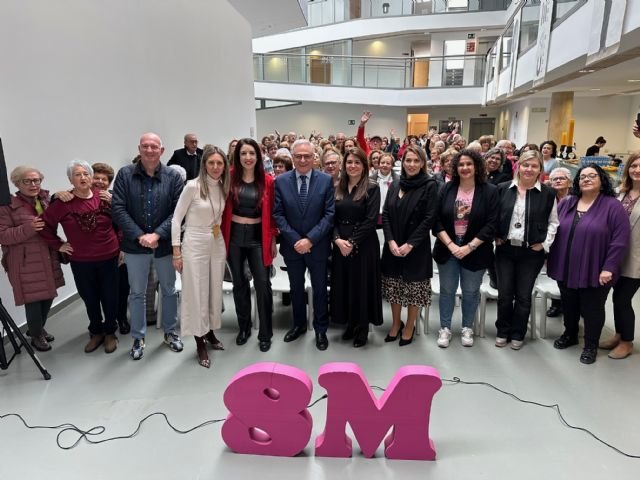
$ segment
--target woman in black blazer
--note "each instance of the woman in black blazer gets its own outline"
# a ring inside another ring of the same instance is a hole
[[[427,159],[424,150],[419,147],[410,145],[403,151],[401,179],[393,183],[389,188],[383,212],[383,228],[385,239],[381,265],[382,275],[383,296],[391,305],[393,324],[385,342],[395,341],[400,335],[400,347],[411,343],[415,330],[415,324],[420,307],[430,304],[431,298],[430,280],[432,273],[431,246],[429,232],[434,224],[437,213],[438,189],[435,181],[426,174]],[[408,307],[406,330],[400,319],[402,306]]]
[[[452,161],[452,181],[444,185],[440,192],[439,215],[433,230],[437,238],[432,255],[439,266],[440,291],[439,304],[441,326],[437,343],[442,348],[448,347],[451,337],[451,321],[454,308],[456,290],[460,284],[462,292],[462,345],[469,347],[473,345],[473,324],[480,297],[479,290],[485,271],[493,262],[493,239],[495,235],[498,216],[498,204],[497,187],[486,182],[486,172],[482,156],[474,150],[462,150]]]

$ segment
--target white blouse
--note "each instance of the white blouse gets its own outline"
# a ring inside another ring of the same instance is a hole
[[[222,188],[220,182],[207,177],[207,183],[209,191],[208,198],[203,200],[200,195],[200,183],[199,179],[189,180],[185,186],[177,203],[172,220],[172,246],[180,246],[181,242],[181,225],[184,218],[186,230],[192,227],[212,230],[214,224],[220,225],[225,204]]]

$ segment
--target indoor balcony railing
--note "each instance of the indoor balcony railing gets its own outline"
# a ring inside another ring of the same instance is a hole
[[[424,15],[450,13],[494,11],[507,10],[513,0],[312,0],[307,3],[308,21],[308,27],[325,25],[358,19],[391,17],[396,16]]]
[[[428,57],[387,57],[293,54],[254,54],[254,81],[265,82],[372,88],[401,89],[468,87],[479,87],[484,86],[486,55],[434,56]]]

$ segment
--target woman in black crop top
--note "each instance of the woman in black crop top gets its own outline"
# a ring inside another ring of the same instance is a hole
[[[251,309],[250,284],[244,272],[245,260],[248,264],[253,279],[256,296],[256,306],[259,319],[259,332],[258,336],[260,351],[267,352],[271,346],[272,328],[272,293],[269,268],[276,253],[275,239],[276,229],[272,219],[272,212],[274,188],[273,178],[264,172],[261,151],[257,143],[249,137],[238,141],[233,156],[229,199],[226,203],[222,223],[223,234],[227,248],[228,262],[233,281],[233,295],[239,326],[239,332],[236,338],[236,345],[244,345],[251,335]]]

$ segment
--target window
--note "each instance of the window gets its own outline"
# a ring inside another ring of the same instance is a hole
[[[519,46],[519,54],[524,53],[534,45],[536,44],[538,34],[540,11],[540,0],[527,0],[527,1],[522,10]]]
[[[445,58],[443,75],[444,73],[443,85],[448,86],[463,85],[464,61],[464,56],[466,41],[464,40],[448,40],[444,42],[444,56],[453,58]]]

